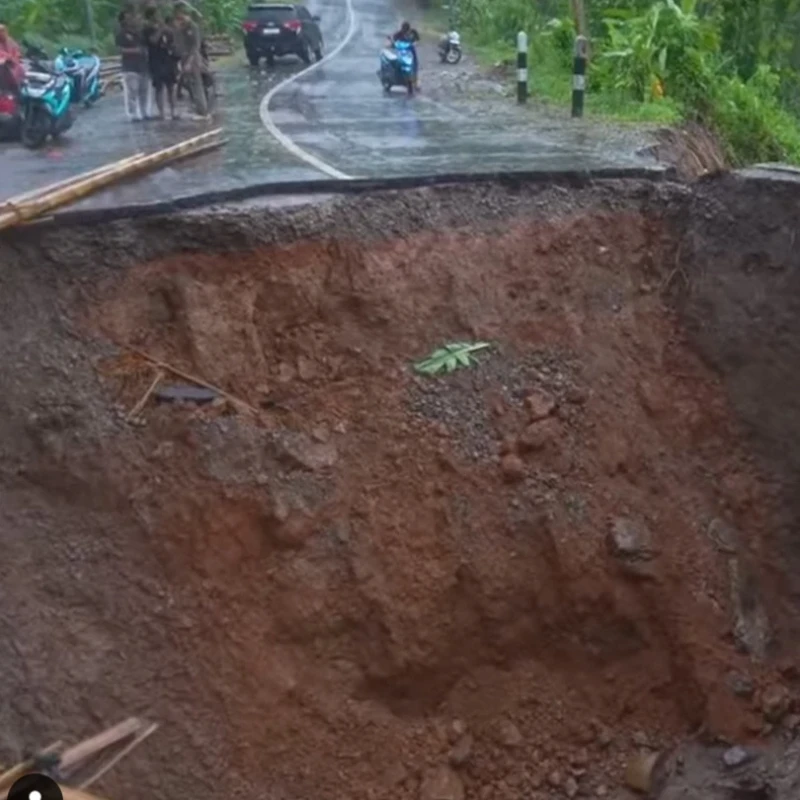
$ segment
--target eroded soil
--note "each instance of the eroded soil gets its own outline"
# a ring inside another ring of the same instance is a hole
[[[88,233],[54,272],[47,242],[11,242],[2,296],[8,381],[3,398],[0,524],[4,631],[0,651],[6,685],[0,739],[4,755],[67,733],[72,738],[135,712],[163,723],[157,735],[102,783],[103,793],[118,797],[415,798],[438,800],[606,796],[624,784],[625,765],[641,749],[664,750],[690,734],[748,744],[785,723],[795,701],[792,682],[771,657],[787,613],[772,575],[771,531],[784,508],[769,467],[754,448],[721,374],[701,359],[672,300],[683,239],[677,227],[687,190],[634,186],[566,191],[557,187],[522,195],[482,189],[395,226],[402,194],[284,212],[232,248],[239,222],[219,216],[219,251],[203,245],[191,216],[158,255],[119,248],[130,232],[110,229],[95,266],[78,269]],[[154,366],[143,354],[218,386],[234,397],[204,405],[149,402],[138,419],[127,415],[154,379]],[[433,378],[416,375],[410,364],[447,341],[484,340],[492,343],[471,369]],[[422,210],[440,203],[435,191],[415,197]]]

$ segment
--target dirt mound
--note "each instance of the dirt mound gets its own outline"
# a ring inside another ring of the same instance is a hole
[[[673,166],[680,179],[690,181],[710,173],[714,174],[729,168],[722,144],[713,132],[698,123],[688,123],[679,128],[660,128],[655,134],[656,143],[645,150],[658,161]]]
[[[762,552],[778,504],[746,439],[720,376],[702,361],[666,297],[675,281],[686,188],[621,184],[580,190],[479,188],[376,196],[283,212],[266,222],[261,212],[109,226],[92,265],[79,268],[92,232],[77,232],[54,270],[48,237],[12,241],[1,292],[9,382],[1,399],[2,595],[8,628],[0,649],[8,696],[0,737],[4,751],[132,712],[163,721],[157,740],[102,787],[107,795],[165,797],[178,794],[292,798],[511,798],[544,792],[598,796],[621,780],[628,756],[642,747],[661,748],[697,730],[746,740],[763,728],[761,690],[778,680],[765,659],[780,614],[768,589],[761,598]],[[125,417],[153,380],[153,365],[134,350],[222,387],[256,412],[222,399],[208,405],[150,402],[140,422]],[[436,378],[417,375],[410,364],[446,342],[490,341],[476,366]]]

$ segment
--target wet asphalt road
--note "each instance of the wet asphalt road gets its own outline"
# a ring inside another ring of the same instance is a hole
[[[438,65],[432,45],[421,50],[422,93],[410,99],[399,89],[387,97],[377,79],[378,54],[384,38],[400,21],[389,0],[353,0],[353,28],[343,0],[309,0],[312,10],[321,15],[328,54],[350,34],[349,41],[337,56],[278,92],[268,107],[273,123],[301,149],[352,178],[513,169],[571,169],[648,164],[633,153],[642,143],[641,135],[559,117],[538,118],[530,109],[519,109],[511,99],[495,96],[483,99],[436,90],[437,83],[461,69]],[[80,112],[75,125],[62,140],[40,151],[27,151],[18,144],[0,144],[0,200],[142,151],[149,152],[222,124],[228,142],[222,150],[157,171],[86,198],[72,208],[139,204],[259,182],[277,182],[328,177],[287,149],[266,130],[260,112],[262,98],[275,85],[303,68],[299,61],[288,57],[271,70],[235,65],[217,71],[222,93],[218,117],[211,126],[193,121],[129,123],[123,116],[121,94],[111,94],[93,109]]]

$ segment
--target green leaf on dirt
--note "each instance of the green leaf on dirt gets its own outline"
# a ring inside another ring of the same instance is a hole
[[[469,367],[478,362],[472,354],[477,351],[485,349],[491,346],[489,342],[478,342],[474,343],[464,342],[448,343],[441,348],[435,350],[425,359],[414,363],[414,369],[419,373],[427,375],[434,375],[439,374],[443,371],[451,373],[460,367]]]

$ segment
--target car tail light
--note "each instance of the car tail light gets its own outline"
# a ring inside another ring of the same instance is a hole
[[[12,115],[16,113],[17,109],[17,104],[16,99],[13,94],[0,93],[0,114],[7,114]]]
[[[242,24],[242,30],[247,33],[254,31],[257,27],[257,23],[252,21],[247,21]]]
[[[302,23],[298,20],[288,20],[283,27],[296,33],[300,32],[302,27]]]

